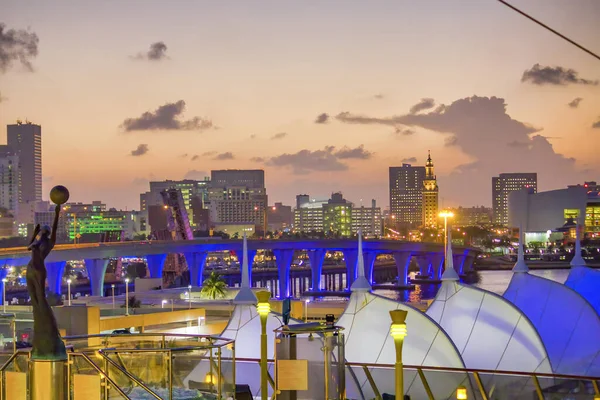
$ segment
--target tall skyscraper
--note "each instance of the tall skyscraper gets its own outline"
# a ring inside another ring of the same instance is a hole
[[[438,220],[438,198],[439,192],[433,163],[429,152],[425,170],[425,178],[423,182],[423,227],[436,227]]]
[[[7,126],[7,144],[17,155],[19,159],[19,169],[20,173],[19,186],[19,202],[22,203],[41,201],[42,197],[42,149],[41,126],[33,124],[29,122],[23,123],[18,120],[17,124]]]
[[[537,193],[537,173],[503,173],[496,177],[492,177],[492,191],[493,213],[493,223],[498,225],[507,226],[508,224],[508,197],[509,193],[526,188],[532,189],[533,193]]]
[[[0,207],[7,209],[16,217],[18,213],[19,205],[19,169],[18,167],[19,159],[16,153],[7,146],[0,146]]]
[[[411,166],[411,164],[404,164],[400,167],[389,167],[389,174],[390,211],[394,221],[401,227],[415,227],[421,225],[423,220],[423,191],[425,175],[425,167],[421,166]]]
[[[211,175],[211,183],[209,191],[210,213],[211,222],[222,224],[243,224],[254,223],[258,231],[263,231],[267,224],[267,213],[268,199],[264,185],[264,170],[212,170]]]

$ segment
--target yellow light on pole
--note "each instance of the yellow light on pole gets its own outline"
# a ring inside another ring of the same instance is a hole
[[[267,318],[270,312],[270,304],[269,302],[271,294],[267,291],[261,291],[256,294],[258,302],[257,305],[257,311],[260,317],[261,325],[261,400],[268,400],[268,384],[267,347],[267,339],[266,328]]]
[[[457,388],[456,393],[456,399],[459,400],[468,400],[468,398],[467,389],[463,386],[461,386]]]
[[[404,395],[403,378],[402,350],[404,337],[406,337],[407,333],[406,321],[407,311],[398,309],[390,311],[390,315],[392,322],[390,329],[390,335],[393,337],[396,351],[395,376],[395,395],[397,399],[402,399]]]
[[[444,260],[446,260],[447,256],[447,245],[448,245],[447,241],[448,235],[447,230],[448,226],[447,222],[448,218],[452,218],[454,217],[454,213],[450,211],[446,210],[439,213],[440,217],[444,218]]]

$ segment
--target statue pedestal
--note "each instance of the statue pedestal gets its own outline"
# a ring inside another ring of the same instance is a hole
[[[68,360],[29,360],[29,386],[30,400],[63,400],[68,398],[68,383],[67,370]]]

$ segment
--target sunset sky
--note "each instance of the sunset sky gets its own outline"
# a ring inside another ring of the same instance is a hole
[[[429,148],[437,170],[442,206],[491,205],[491,176],[503,172],[537,172],[540,191],[600,178],[600,62],[494,0],[376,1],[153,1],[44,1],[1,0],[0,7],[0,123],[3,128],[21,118],[42,125],[44,194],[56,183],[68,186],[74,201],[102,200],[114,208],[139,208],[139,193],[148,189],[148,181],[208,176],[211,169],[265,168],[269,200],[291,204],[299,192],[322,198],[337,190],[356,203],[374,198],[388,208],[388,167],[410,162],[423,165]],[[596,0],[514,0],[510,2],[594,51],[600,52],[600,3]]]

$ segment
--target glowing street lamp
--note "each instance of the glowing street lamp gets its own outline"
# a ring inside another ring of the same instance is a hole
[[[67,279],[68,289],[68,306],[71,306],[71,279]]]
[[[459,400],[468,400],[468,398],[467,389],[463,386],[459,386],[456,391],[456,399]]]
[[[404,338],[407,334],[407,330],[405,321],[408,311],[397,309],[390,311],[390,315],[392,322],[390,329],[390,334],[393,338],[396,352],[395,373],[395,395],[398,400],[404,397],[403,377],[402,350]]]
[[[3,285],[2,286],[2,297],[3,309],[3,313],[6,313],[6,297],[5,299],[6,283],[9,281],[5,278],[3,278],[2,281]]]
[[[130,279],[128,278],[125,279],[126,287],[126,314],[124,315],[129,316],[129,303],[128,290],[128,286]]]
[[[310,303],[310,299],[306,299],[305,302],[305,322],[309,321],[308,320],[308,304]]]
[[[161,307],[163,310],[166,303],[167,305],[167,300],[163,299],[161,303]]]
[[[440,217],[444,218],[444,260],[446,260],[447,256],[447,247],[448,229],[447,231],[448,226],[447,222],[448,218],[452,218],[454,217],[454,213],[450,211],[443,211],[439,213]]]
[[[191,307],[192,303],[192,286],[190,285],[188,285],[188,290],[189,296],[188,294],[189,305],[189,309],[193,308]]]
[[[258,300],[257,307],[257,311],[260,317],[261,325],[261,400],[268,400],[268,382],[267,378],[268,374],[267,355],[267,336],[266,332],[267,318],[270,312],[270,305],[269,301],[271,296],[270,292],[264,291],[256,292],[256,296]]]
[[[115,309],[115,285],[113,284],[111,284],[112,294],[112,308]]]

